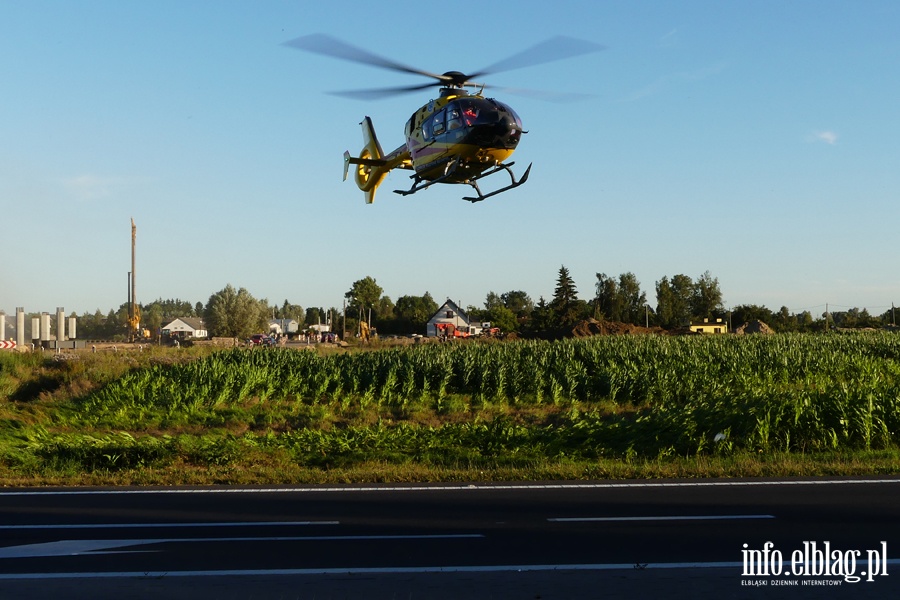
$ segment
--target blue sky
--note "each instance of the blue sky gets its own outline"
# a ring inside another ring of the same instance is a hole
[[[130,257],[130,217],[137,223],[137,299],[174,298],[201,303],[229,283],[275,303],[338,307],[354,280],[372,275],[390,298],[425,293],[480,306],[489,291],[525,290],[534,299],[551,297],[560,265],[568,267],[583,298],[593,297],[596,274],[635,273],[652,304],[656,280],[681,273],[697,278],[707,270],[719,281],[727,307],[751,303],[813,313],[859,306],[879,315],[900,299],[896,231],[900,216],[900,36],[900,5],[892,1],[618,2],[534,1],[449,6],[425,10],[420,2],[310,4],[306,2],[165,2],[0,0],[0,235],[0,310],[94,312],[125,303]],[[468,187],[443,185],[403,198],[390,190],[409,187],[408,172],[391,173],[370,207],[352,181],[342,182],[342,152],[361,148],[360,120],[370,115],[386,150],[403,144],[403,124],[436,90],[367,103],[328,95],[327,91],[417,84],[421,79],[294,50],[282,43],[310,33],[325,33],[426,71],[477,70],[559,33],[603,44],[604,52],[494,75],[487,80],[494,85],[592,94],[588,101],[560,104],[498,92],[495,96],[516,108],[528,131],[514,156],[517,172],[534,163],[528,184],[478,204],[463,202]]]

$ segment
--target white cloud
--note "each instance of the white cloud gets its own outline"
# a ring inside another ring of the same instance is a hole
[[[720,62],[713,65],[701,68],[691,71],[685,71],[668,74],[660,77],[655,81],[623,98],[622,101],[627,102],[634,101],[659,94],[668,88],[684,84],[688,84],[701,81],[719,74],[725,70],[727,66],[725,62]]]
[[[64,180],[63,183],[68,190],[81,199],[90,200],[98,199],[106,197],[110,195],[111,189],[116,183],[115,179],[99,177],[91,174],[85,174]]]
[[[126,187],[146,184],[150,180],[144,177],[104,177],[91,174],[82,174],[62,181],[65,188],[74,196],[81,200],[96,200],[110,197],[122,192]]]
[[[667,33],[660,38],[658,42],[659,47],[666,48],[676,47],[679,42],[677,29],[673,29]]]
[[[834,145],[837,143],[838,137],[837,133],[829,130],[819,131],[813,132],[812,136],[814,141],[822,142],[826,143],[830,145]]]

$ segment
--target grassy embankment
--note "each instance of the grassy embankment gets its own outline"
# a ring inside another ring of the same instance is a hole
[[[900,468],[900,335],[886,333],[859,334],[689,337],[628,336],[545,342],[473,343],[430,345],[373,351],[320,353],[296,350],[151,349],[69,355],[0,354],[0,485],[92,484],[252,484],[690,477],[895,474]]]

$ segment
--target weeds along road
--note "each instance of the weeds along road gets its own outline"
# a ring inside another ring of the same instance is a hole
[[[0,598],[159,598],[176,599],[325,598],[542,598],[874,598],[897,597],[900,584],[900,478],[870,479],[757,481],[739,480],[483,485],[157,489],[6,489],[0,492]]]

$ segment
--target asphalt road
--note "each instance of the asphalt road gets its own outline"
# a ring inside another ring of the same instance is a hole
[[[900,477],[876,480],[619,482],[613,483],[343,487],[339,488],[7,489],[0,491],[0,599],[51,598],[284,599],[367,598],[731,598],[886,598],[900,594]]]

